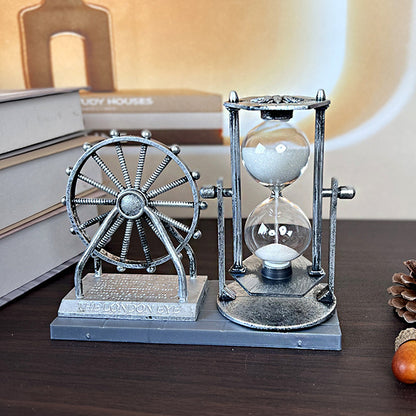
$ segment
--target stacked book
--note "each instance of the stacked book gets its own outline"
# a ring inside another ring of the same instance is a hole
[[[222,144],[223,105],[222,95],[186,89],[178,89],[164,90],[127,90],[107,92],[82,92],[81,97],[81,102],[85,126],[88,130],[98,132],[107,132],[113,128],[125,133],[136,134],[143,129],[150,129],[155,137],[167,144],[211,144],[215,145]]]
[[[69,234],[69,220],[65,210],[60,201],[65,192],[67,180],[65,168],[74,164],[83,152],[82,145],[86,142],[96,142],[100,138],[96,136],[86,136],[83,121],[78,89],[49,89],[40,89],[0,92],[0,251],[1,255],[0,268],[0,305],[4,304],[39,284],[52,275],[51,270],[73,263],[77,257],[85,248],[79,239]],[[85,195],[92,191],[86,183],[84,188],[79,191]],[[93,211],[95,207],[84,208]],[[94,216],[96,212],[86,214]]]

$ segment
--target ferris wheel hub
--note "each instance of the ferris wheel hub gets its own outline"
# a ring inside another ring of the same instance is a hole
[[[119,211],[125,218],[130,219],[136,219],[140,217],[144,212],[144,208],[147,204],[147,199],[145,195],[141,191],[134,189],[127,189],[120,193],[117,199],[117,206]]]

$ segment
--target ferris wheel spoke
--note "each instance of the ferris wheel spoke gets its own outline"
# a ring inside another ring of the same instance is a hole
[[[169,183],[153,190],[148,193],[147,195],[149,199],[151,199],[161,194],[169,191],[184,184],[188,182],[188,180],[186,176],[184,176]]]
[[[148,216],[145,216],[145,220],[149,227],[161,241],[162,239],[161,235],[159,231],[155,225],[152,221]],[[165,228],[166,230],[166,227],[162,224]]]
[[[110,179],[116,186],[120,191],[124,190],[123,186],[117,178],[112,172],[101,158],[95,153],[91,155],[94,160],[103,171]]]
[[[131,235],[134,222],[133,220],[128,220],[126,224],[126,227],[123,239],[120,257],[121,262],[125,262],[128,251],[130,244]]]
[[[155,181],[160,175],[169,163],[171,160],[170,156],[165,156],[165,157],[159,165],[154,171],[148,179],[145,184],[142,188],[141,190],[146,193]]]
[[[153,210],[158,217],[164,222],[170,225],[187,233],[190,231],[190,227],[164,214],[157,210],[158,209],[153,208]]]
[[[116,199],[110,199],[90,198],[75,198],[71,201],[75,204],[82,205],[116,205]]]
[[[139,237],[146,262],[148,265],[152,263],[152,257],[150,253],[150,249],[147,240],[143,225],[140,218],[136,219],[136,225],[139,235]]]
[[[99,242],[97,246],[97,250],[99,250],[105,246],[110,240],[111,238],[123,222],[124,220],[123,216],[119,216],[116,220],[110,227],[103,237]]]
[[[79,229],[82,230],[83,230],[105,219],[105,218],[109,213],[110,211],[107,212],[92,218],[88,220],[81,224],[80,223]]]
[[[131,182],[126,162],[121,145],[119,142],[116,146],[116,152],[118,157],[122,172],[125,183],[127,188],[131,188]]]
[[[142,143],[140,150],[138,162],[135,179],[134,186],[135,189],[139,190],[143,172],[144,164],[146,156],[147,150],[147,145],[143,144]]]
[[[194,202],[192,201],[186,202],[188,201],[172,201],[156,200],[152,200],[154,201],[149,201],[148,204],[151,207],[160,207],[158,206],[167,207],[190,208],[194,208]]]
[[[79,175],[78,173],[78,178],[83,181],[105,192],[109,194],[117,197],[118,193],[117,191],[106,186],[98,182],[93,179],[86,176],[80,173]]]

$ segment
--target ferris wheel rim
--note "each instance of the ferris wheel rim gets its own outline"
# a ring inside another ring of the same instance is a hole
[[[107,138],[87,148],[84,153],[77,161],[70,172],[66,191],[67,211],[74,232],[87,247],[90,242],[90,239],[86,232],[80,229],[81,222],[78,215],[77,206],[73,201],[75,196],[75,188],[78,181],[78,176],[86,162],[99,150],[110,145],[120,145],[132,142],[138,145],[142,145],[159,150],[172,160],[181,169],[185,176],[192,192],[193,208],[193,212],[191,224],[188,231],[181,242],[179,240],[175,249],[177,253],[181,252],[192,237],[194,235],[199,217],[199,195],[197,185],[191,171],[181,159],[167,146],[156,140],[130,135]],[[126,258],[123,260],[103,247],[95,250],[93,255],[113,265],[134,269],[140,269],[158,266],[171,259],[170,254],[153,259],[151,263],[141,260],[133,260]],[[127,221],[126,218],[123,222]]]

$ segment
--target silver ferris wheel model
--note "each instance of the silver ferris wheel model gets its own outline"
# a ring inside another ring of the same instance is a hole
[[[197,228],[200,209],[206,209],[206,202],[200,202],[196,182],[199,178],[199,172],[191,172],[178,156],[180,149],[177,145],[168,147],[152,139],[149,130],[142,131],[141,136],[121,136],[113,129],[110,137],[93,146],[84,144],[84,153],[72,168],[66,169],[69,176],[65,197],[62,202],[66,205],[71,224],[71,232],[78,235],[87,247],[76,267],[74,279],[75,287],[63,300],[59,312],[60,316],[81,317],[109,317],[123,319],[158,319],[195,320],[205,291],[206,277],[197,276],[195,257],[189,244],[190,238],[198,239],[202,234]],[[119,273],[129,269],[146,269],[148,274],[141,275],[102,274],[101,265],[102,260],[116,266]],[[156,267],[170,260],[174,263],[176,275],[155,275]],[[83,206],[94,206],[103,210],[93,217],[83,218],[81,211]],[[110,252],[106,245],[116,233],[122,233],[121,244],[117,252],[113,247]],[[95,273],[82,278],[83,268],[90,257],[94,258]],[[169,210],[187,210],[184,216],[191,218],[186,223],[169,216]],[[79,194],[79,189],[86,184],[99,192],[99,196]],[[88,176],[89,165],[98,166],[101,179]],[[187,276],[181,260],[182,250],[186,252],[189,262],[189,275]],[[154,247],[147,238],[149,232],[155,233],[162,245]],[[104,154],[117,161],[118,165],[109,167],[104,159]],[[175,196],[178,187],[188,199],[179,201]],[[155,168],[147,168],[148,158],[159,160]],[[124,155],[134,148],[134,164]]]

